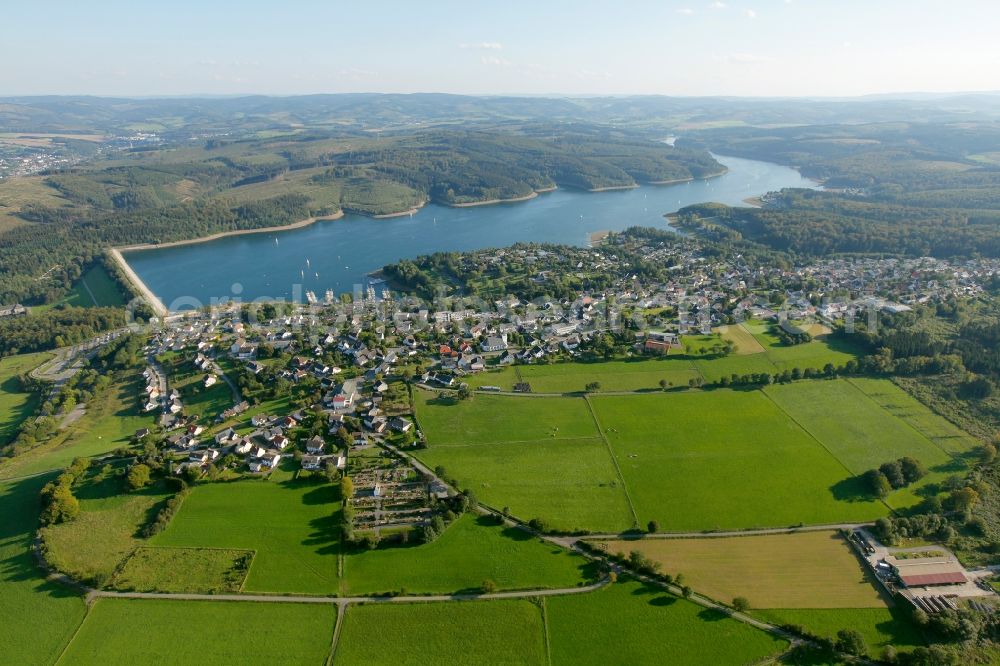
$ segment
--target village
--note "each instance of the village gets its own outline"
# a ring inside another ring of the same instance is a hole
[[[618,276],[610,289],[576,292],[573,298],[526,300],[513,294],[486,304],[449,296],[429,305],[395,297],[387,288],[377,299],[374,286],[351,301],[256,307],[230,303],[213,309],[170,315],[150,341],[141,410],[155,415],[173,459],[173,473],[191,476],[229,474],[266,475],[285,463],[302,474],[351,475],[354,483],[357,528],[379,531],[428,523],[430,497],[441,491],[388,448],[422,446],[424,438],[415,421],[410,394],[414,386],[442,390],[468,390],[467,378],[491,368],[575,359],[605,331],[629,341],[626,352],[658,356],[681,350],[683,335],[709,335],[715,326],[752,319],[777,322],[787,334],[802,333],[803,322],[846,323],[874,312],[899,313],[919,304],[975,295],[998,273],[996,261],[980,261],[957,265],[932,259],[827,261],[792,270],[751,269],[734,262],[710,263],[693,251],[660,243],[629,248],[629,256],[637,253],[672,266],[670,281],[645,284],[611,246],[596,248],[516,248],[461,256],[464,264],[514,270],[528,266],[538,283],[570,261],[582,276],[591,271]],[[152,434],[146,429],[135,434],[138,441]],[[479,385],[480,390],[499,390],[497,386]]]

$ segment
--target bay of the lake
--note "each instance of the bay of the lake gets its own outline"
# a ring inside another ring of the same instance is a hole
[[[505,246],[520,242],[539,242],[586,245],[594,231],[618,231],[634,226],[669,228],[664,215],[691,204],[709,201],[740,206],[744,199],[784,188],[817,186],[792,168],[764,162],[725,156],[715,156],[729,169],[726,174],[711,179],[666,185],[648,185],[626,190],[590,192],[561,188],[524,202],[463,208],[429,205],[410,216],[380,219],[354,215],[282,232],[230,236],[202,243],[130,252],[124,255],[129,265],[171,311],[236,296],[245,301],[261,298],[300,299],[306,291],[314,291],[321,299],[326,291],[350,292],[367,283],[367,274],[397,260],[440,251],[458,251]]]

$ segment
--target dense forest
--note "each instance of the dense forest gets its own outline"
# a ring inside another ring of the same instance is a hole
[[[676,215],[676,225],[715,240],[734,242],[747,240],[801,257],[820,256],[831,254],[862,254],[931,256],[942,258],[979,255],[1000,257],[1000,211],[973,211],[958,209],[924,208],[848,198],[838,193],[807,190],[786,190],[768,199],[768,205],[762,208],[731,207],[717,204],[702,204],[684,208]]]
[[[678,224],[715,239],[733,242],[748,240],[802,256],[855,253],[946,257],[979,255],[1000,256],[1000,125],[992,121],[974,123],[893,123],[782,128],[741,128],[698,133],[680,144],[692,147],[710,147],[717,152],[779,162],[799,167],[804,174],[822,181],[826,191],[788,190],[767,196],[762,209],[693,206],[678,214]]]
[[[0,302],[46,302],[56,300],[69,289],[82,273],[84,267],[100,257],[109,246],[168,241],[197,237],[221,231],[256,228],[292,222],[310,216],[304,196],[287,195],[255,203],[233,207],[214,201],[184,204],[161,208],[106,213],[89,212],[67,217],[58,210],[35,210],[37,223],[14,228],[0,235]]]
[[[40,351],[74,344],[86,341],[103,331],[125,326],[128,322],[125,310],[117,308],[55,308],[46,312],[20,317],[10,317],[0,320],[0,357],[21,353]]]

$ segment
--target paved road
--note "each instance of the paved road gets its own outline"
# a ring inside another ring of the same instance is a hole
[[[470,601],[501,599],[533,598],[543,596],[560,596],[593,592],[609,584],[610,580],[606,578],[592,585],[566,588],[531,590],[478,594],[387,596],[330,597],[233,594],[183,594],[165,593],[119,592],[89,589],[87,596],[88,603],[97,598],[162,599],[204,601],[246,601],[270,603],[299,603],[310,604],[343,605],[363,603],[404,603],[427,602]]]
[[[652,534],[646,533],[630,533],[626,532],[618,533],[590,534],[580,537],[564,537],[575,541],[579,539],[588,540],[631,540],[685,538],[714,538],[778,534],[785,534],[801,532],[839,530],[844,529],[851,530],[869,527],[874,523],[839,523],[837,524],[813,525],[793,527],[704,532],[664,532]]]
[[[82,365],[83,360],[92,356],[98,348],[128,332],[127,327],[102,334],[82,343],[55,350],[55,357],[32,370],[29,374],[35,379],[61,385],[78,372]]]
[[[212,368],[219,378],[221,378],[229,387],[231,391],[234,406],[240,404],[243,400],[240,390],[237,386],[225,373],[220,365],[216,361],[211,361]]]

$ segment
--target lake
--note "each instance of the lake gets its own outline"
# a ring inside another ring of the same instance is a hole
[[[517,242],[541,242],[586,245],[592,232],[607,230],[618,231],[635,225],[669,229],[664,215],[688,205],[710,201],[739,206],[745,198],[788,187],[816,187],[815,183],[791,168],[764,162],[724,156],[715,157],[730,169],[725,175],[706,180],[595,193],[561,188],[524,202],[464,208],[429,205],[410,216],[376,220],[355,214],[280,233],[230,236],[203,243],[126,253],[126,261],[171,311],[209,304],[214,299],[237,297],[245,301],[261,298],[303,300],[305,291],[313,291],[321,299],[328,288],[337,294],[355,291],[368,283],[367,274],[397,260],[440,251],[461,251],[510,245]]]

